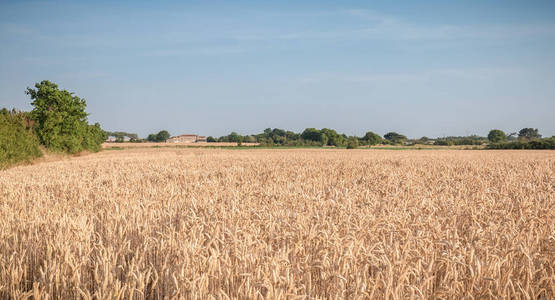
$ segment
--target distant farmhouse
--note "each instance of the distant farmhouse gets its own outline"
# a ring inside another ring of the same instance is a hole
[[[193,134],[184,134],[172,137],[165,141],[168,143],[191,143],[202,142],[206,142],[206,137]]]

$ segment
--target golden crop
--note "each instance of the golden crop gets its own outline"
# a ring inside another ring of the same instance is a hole
[[[289,150],[237,150],[161,148],[110,151],[59,161],[19,167],[0,172],[0,298],[45,297],[52,299],[184,298],[188,299],[269,298],[311,299],[316,298],[386,298],[390,299],[471,298],[505,298],[553,299],[555,295],[555,151],[460,151],[438,150],[407,151],[307,149]]]

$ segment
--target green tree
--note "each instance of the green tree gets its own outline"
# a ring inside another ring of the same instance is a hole
[[[83,142],[84,148],[89,150],[92,151],[100,151],[102,147],[101,146],[103,142],[107,139],[108,135],[104,130],[102,130],[99,123],[95,123],[94,125],[88,125],[87,131],[87,135],[85,137]]]
[[[170,133],[166,130],[161,130],[163,131],[159,131],[156,135],[156,141],[159,142],[164,142],[168,139],[170,138]]]
[[[359,144],[358,139],[354,137],[352,137],[348,139],[347,144],[347,149],[354,149],[358,148]]]
[[[322,133],[320,134],[321,144],[323,146],[324,146],[328,145],[329,139],[327,135]]]
[[[15,110],[10,111],[6,109],[0,109],[0,169],[2,169],[22,161],[29,161],[42,155],[38,138],[31,128],[32,122],[29,118],[29,113],[19,112]]]
[[[302,133],[301,135],[302,139],[310,141],[318,141],[318,142],[322,141],[322,133],[318,130],[314,128],[306,128]]]
[[[395,132],[390,132],[386,134],[385,133],[384,138],[387,140],[393,143],[401,143],[407,139],[406,136],[403,135]]]
[[[502,142],[506,140],[507,139],[506,135],[503,131],[496,129],[494,129],[489,132],[488,137],[487,137],[490,142],[495,143]]]
[[[300,134],[295,133],[291,131],[286,131],[286,138],[291,141],[300,139]]]
[[[234,132],[231,132],[228,136],[228,141],[231,142],[240,143],[241,141],[241,137],[238,133]]]
[[[363,140],[364,140],[367,145],[374,145],[378,144],[382,142],[382,138],[377,134],[373,132],[370,131],[366,133],[362,139]]]
[[[320,130],[321,134],[328,137],[327,145],[334,146],[343,146],[345,137],[339,134],[334,130],[332,129],[324,128]]]
[[[282,129],[274,128],[272,131],[272,135],[275,136],[280,136],[285,137],[286,135],[286,131]]]
[[[90,129],[86,119],[88,115],[85,111],[86,105],[86,101],[65,90],[60,90],[56,84],[46,80],[36,84],[34,89],[28,87],[26,93],[31,97],[34,108],[31,112],[31,116],[35,123],[35,129],[40,142],[48,148],[53,150],[74,153],[78,152],[84,149],[95,151],[99,149],[102,141],[94,137],[89,137],[88,134],[103,136],[95,129]]]
[[[519,131],[518,135],[520,139],[526,139],[528,140],[533,139],[537,139],[541,138],[541,136],[538,131],[538,129],[528,128],[524,128]]]
[[[267,138],[271,137],[272,129],[270,128],[266,128],[264,131],[264,133]]]
[[[210,136],[207,137],[207,142],[217,142],[217,141],[214,137]]]
[[[147,138],[147,141],[152,142],[157,142],[157,135],[155,134],[149,134]]]

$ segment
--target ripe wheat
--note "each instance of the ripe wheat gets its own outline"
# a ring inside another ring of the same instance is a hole
[[[555,295],[555,151],[412,151],[311,149],[297,150],[237,150],[160,148],[108,151],[72,159],[14,168],[0,172],[0,298],[101,299],[181,299],[234,298],[303,299],[326,298],[364,299],[369,298],[506,298],[553,299]]]

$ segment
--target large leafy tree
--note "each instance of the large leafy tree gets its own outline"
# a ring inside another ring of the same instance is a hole
[[[88,125],[87,120],[88,114],[85,112],[86,104],[85,100],[76,96],[72,93],[66,90],[60,90],[56,84],[47,80],[35,84],[35,89],[28,88],[26,92],[32,99],[33,110],[31,112],[31,116],[35,123],[35,129],[41,143],[51,150],[62,151],[74,153],[84,150],[84,149],[96,151],[100,149],[101,144],[105,138],[105,133],[101,130],[99,125]]]
[[[156,136],[156,140],[159,142],[164,142],[171,137],[168,131],[167,130],[163,130],[159,132],[158,133]]]
[[[401,134],[394,132],[390,132],[386,134],[385,133],[384,138],[387,140],[393,143],[401,143],[407,139],[407,137]]]
[[[378,144],[382,142],[382,138],[377,134],[373,132],[370,131],[366,133],[362,139],[363,140],[364,140],[366,144],[370,145],[374,145]]]
[[[518,134],[519,138],[526,139],[530,139],[541,138],[541,136],[538,131],[538,129],[528,128],[524,128],[520,130]]]
[[[151,134],[148,135],[147,140],[151,142],[164,142],[170,138],[170,133],[166,130],[162,130],[157,133]]]
[[[322,134],[320,131],[320,130],[313,128],[307,128],[302,132],[301,136],[304,140],[315,141],[322,141]]]
[[[228,140],[229,142],[233,142],[240,143],[242,140],[241,136],[236,132],[231,132],[228,136]]]
[[[503,131],[496,129],[494,129],[490,131],[488,135],[488,140],[493,143],[502,142],[506,140],[507,139],[506,135]]]
[[[328,138],[327,145],[334,146],[339,146],[343,145],[344,141],[345,138],[334,130],[332,129],[324,128],[319,131]]]

